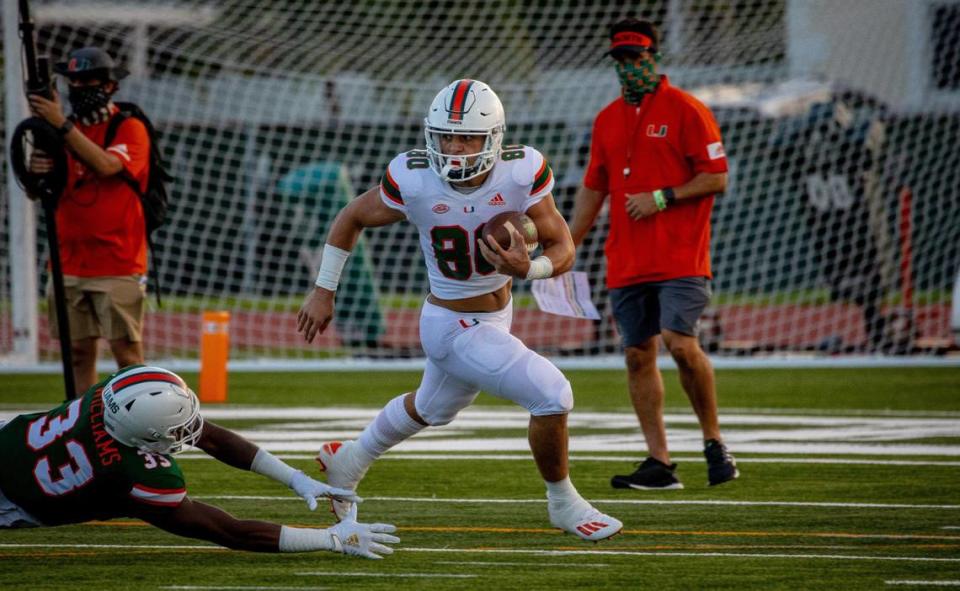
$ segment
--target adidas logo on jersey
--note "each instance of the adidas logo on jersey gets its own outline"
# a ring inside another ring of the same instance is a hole
[[[502,195],[498,191],[494,197],[489,200],[488,205],[495,206],[502,206],[506,205],[506,202]]]

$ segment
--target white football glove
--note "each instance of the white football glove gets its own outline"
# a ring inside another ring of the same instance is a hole
[[[328,498],[355,503],[359,503],[363,500],[356,495],[355,491],[347,489],[332,487],[322,482],[313,479],[301,471],[296,471],[289,486],[298,495],[305,499],[310,510],[312,511],[316,509],[318,505],[317,500],[318,497]]]
[[[353,504],[345,519],[327,530],[330,535],[334,545],[333,551],[355,556],[359,556],[371,559],[382,559],[384,555],[389,555],[393,553],[393,548],[383,545],[399,543],[400,538],[389,534],[396,531],[396,526],[388,524],[364,524],[356,522],[357,514],[357,505]]]

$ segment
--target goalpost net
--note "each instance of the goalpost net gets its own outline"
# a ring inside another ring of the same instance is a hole
[[[171,221],[154,235],[164,306],[148,310],[144,340],[148,359],[197,358],[203,310],[230,310],[231,359],[293,360],[348,357],[395,359],[420,356],[417,313],[428,287],[414,228],[406,223],[365,231],[342,280],[336,321],[318,343],[306,345],[296,332],[296,313],[317,272],[321,246],[335,214],[349,199],[375,184],[395,153],[423,146],[422,121],[434,93],[455,78],[470,77],[490,83],[506,105],[507,142],[534,145],[549,158],[556,176],[555,200],[568,220],[587,160],[592,119],[620,91],[609,58],[604,59],[608,25],[629,13],[619,2],[417,1],[243,0],[109,3],[33,0],[40,52],[60,61],[71,48],[100,45],[131,70],[117,98],[138,103],[156,125],[173,180]],[[721,126],[731,167],[729,189],[713,207],[713,300],[702,320],[702,342],[712,352],[741,355],[780,352],[931,354],[950,347],[950,294],[960,260],[960,165],[958,108],[903,102],[897,92],[883,93],[901,83],[887,58],[853,52],[841,56],[844,21],[877,19],[891,30],[873,30],[903,56],[923,49],[934,90],[948,98],[960,88],[960,10],[955,2],[884,0],[892,11],[922,4],[924,48],[910,46],[896,16],[884,19],[863,0],[838,5],[820,0],[648,0],[630,3],[629,14],[650,18],[662,28],[662,71],[711,107]],[[571,319],[538,312],[526,281],[516,281],[514,332],[541,353],[589,358],[618,351],[618,339],[604,288],[606,208],[578,257],[575,269],[587,272],[602,321]],[[58,348],[47,336],[43,290],[47,253],[42,223],[37,238],[40,359],[55,359]],[[0,265],[0,352],[9,351],[12,341],[10,264]],[[0,248],[10,257],[7,199],[3,200]]]

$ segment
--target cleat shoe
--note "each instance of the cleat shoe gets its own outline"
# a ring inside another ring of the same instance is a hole
[[[351,447],[358,444],[353,441],[342,442],[335,441],[324,443],[315,459],[320,464],[320,470],[326,473],[327,483],[332,486],[354,490],[367,471],[367,467],[362,467],[354,460]],[[354,503],[331,499],[331,511],[336,517],[338,521],[343,520],[348,514]]]
[[[552,505],[548,505],[551,525],[566,532],[574,534],[583,540],[596,542],[612,537],[621,531],[623,526],[622,522],[615,518],[600,512],[583,499],[559,509],[554,509]]]
[[[728,451],[725,445],[717,440],[712,439],[705,442],[704,454],[706,458],[708,466],[708,480],[710,486],[718,485],[728,481],[733,480],[739,477],[739,473],[734,458]]]
[[[631,475],[615,475],[611,480],[611,487],[616,488],[629,488],[641,490],[669,490],[684,489],[683,485],[675,475],[676,464],[668,465],[652,457],[648,457],[641,463],[637,463],[638,467]]]

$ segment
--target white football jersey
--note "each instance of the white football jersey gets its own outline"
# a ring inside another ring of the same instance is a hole
[[[500,157],[482,186],[470,193],[460,193],[431,170],[425,150],[414,150],[400,154],[391,161],[380,183],[380,198],[389,207],[402,212],[418,229],[421,248],[427,265],[431,293],[441,299],[461,299],[492,292],[504,285],[510,277],[498,273],[483,257],[477,244],[484,223],[498,213],[509,211],[524,212],[550,194],[554,185],[552,172],[543,155],[530,146],[504,146]]]

